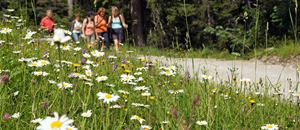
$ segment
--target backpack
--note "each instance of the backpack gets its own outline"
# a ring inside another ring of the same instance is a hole
[[[75,20],[73,20],[70,25],[69,30],[72,32],[74,30],[75,22],[76,24]]]

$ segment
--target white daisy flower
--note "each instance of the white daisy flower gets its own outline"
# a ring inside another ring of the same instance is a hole
[[[262,107],[264,107],[266,105],[262,103],[258,103],[255,105]]]
[[[133,53],[135,51],[125,51],[128,53]]]
[[[95,50],[91,52],[92,56],[96,57],[96,58],[104,56],[106,54],[104,52],[100,52],[96,50]]]
[[[147,97],[151,96],[151,93],[147,91],[143,93],[142,92],[141,96]]]
[[[202,75],[202,77],[201,75],[202,79],[207,80],[211,80],[212,78],[212,76],[206,75]]]
[[[73,63],[72,62],[63,60],[64,61],[60,61],[63,63],[67,65],[72,65]],[[59,62],[59,60],[56,61]]]
[[[17,96],[19,93],[19,91],[17,91],[12,94],[15,96]]]
[[[109,108],[114,109],[118,109],[123,108],[123,106],[119,105],[114,105]]]
[[[14,113],[11,117],[17,119],[21,116],[20,112],[16,112],[18,113]]]
[[[12,32],[12,29],[8,28],[2,28],[0,31],[1,34],[7,34]]]
[[[44,76],[44,77],[49,75],[49,73],[40,71],[36,71],[31,73],[36,76]]]
[[[54,112],[54,117],[47,117],[38,123],[41,124],[35,129],[40,130],[67,130],[67,129],[72,127],[72,124],[74,121],[70,119],[66,116],[64,115],[60,117],[59,117],[58,113]]]
[[[140,71],[145,71],[149,69],[148,67],[140,67],[142,68],[138,68],[135,70]]]
[[[47,81],[51,84],[56,84],[57,82],[53,80],[49,80]]]
[[[105,93],[100,92],[96,95],[100,98],[97,99],[102,100],[103,100],[103,102],[108,104],[112,102],[116,102],[120,97],[117,95]]]
[[[119,77],[121,77],[121,82],[126,83],[133,82],[131,81],[135,80],[135,77],[132,75],[123,74]]]
[[[74,126],[71,126],[67,127],[67,129],[65,130],[79,130]]]
[[[196,124],[202,126],[207,126],[208,124],[208,122],[204,120],[202,121],[197,121]]]
[[[45,60],[38,60],[37,62],[41,64],[43,66],[49,65],[51,63],[49,61]]]
[[[81,67],[86,70],[91,68],[90,67],[89,65],[84,65],[86,66]]]
[[[274,124],[267,124],[263,126],[260,128],[263,130],[278,130],[279,129],[278,125]]]
[[[72,84],[64,82],[60,83],[58,83],[57,86],[61,89],[65,89],[72,88],[74,86]]]
[[[77,47],[72,50],[76,51],[79,51],[83,48]]]
[[[90,82],[85,82],[86,85],[93,86],[94,84]]]
[[[87,112],[84,112],[80,115],[83,117],[87,118],[91,117],[92,113],[92,110],[88,110]]]
[[[90,54],[86,53],[84,53],[83,56],[85,58],[90,58],[92,56]]]
[[[241,82],[250,83],[251,81],[252,80],[248,78],[244,78],[239,81]]]
[[[62,29],[55,29],[54,31],[54,35],[52,41],[53,42],[65,43],[70,40],[71,40],[71,37],[69,36],[65,36],[65,31]]]
[[[168,69],[170,70],[162,71],[161,70],[160,74],[163,75],[170,77],[171,76],[175,76],[176,74],[176,72],[172,70]]]
[[[16,10],[14,9],[7,9],[8,12],[14,12]]]
[[[42,67],[41,63],[34,61],[32,62],[31,62],[27,65],[30,67]]]
[[[143,72],[137,72],[133,74],[136,75],[138,76],[143,74],[141,73]]]
[[[65,45],[61,47],[62,49],[62,50],[66,51],[71,50],[72,47],[68,45]]]
[[[28,31],[24,39],[27,40],[32,39],[32,36],[37,33],[33,31],[32,33],[32,31]]]
[[[139,82],[144,81],[144,78],[142,77],[140,77],[134,81]]]
[[[162,121],[161,124],[169,124],[171,122],[169,121]]]
[[[108,56],[108,59],[117,59],[117,57],[112,55]]]
[[[100,76],[96,78],[97,83],[98,82],[102,82],[108,80],[108,77],[106,76]]]
[[[122,94],[129,95],[130,93],[128,91],[122,90],[118,90],[118,92]]]
[[[35,124],[40,122],[44,119],[38,118],[36,119],[30,120],[32,121],[30,122]]]
[[[149,108],[150,106],[151,105],[147,105],[139,103],[133,103],[130,105],[137,107],[142,107]]]
[[[37,68],[45,66],[50,64],[50,62],[46,60],[39,60],[37,61],[32,61],[27,65],[30,67],[39,67]],[[32,60],[32,59],[31,58],[31,60]]]
[[[184,90],[182,89],[178,90],[169,90],[167,91],[171,94],[175,94],[184,93]]]
[[[146,120],[136,115],[134,115],[129,119],[132,120],[136,120],[140,122],[140,124],[141,124]]]
[[[141,86],[134,87],[134,90],[137,91],[144,91],[149,90],[149,87],[142,86]]]
[[[20,51],[13,51],[14,54],[20,54],[22,52]]]
[[[94,62],[90,60],[87,60],[86,63],[87,64],[91,65],[95,63]]]
[[[89,77],[92,77],[93,73],[91,70],[85,70],[85,75]]]
[[[152,127],[148,125],[141,125],[141,126],[140,130],[148,130],[152,129]]]

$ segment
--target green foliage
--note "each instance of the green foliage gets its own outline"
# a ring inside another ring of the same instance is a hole
[[[272,123],[277,124],[280,128],[293,129],[299,128],[300,124],[294,121],[299,119],[299,106],[291,102],[286,102],[284,96],[277,93],[272,93],[274,90],[274,86],[264,83],[260,83],[258,88],[255,83],[249,82],[238,82],[240,79],[232,79],[224,80],[225,84],[218,84],[209,78],[198,79],[189,77],[190,75],[183,76],[179,74],[183,68],[170,66],[165,69],[176,68],[171,70],[177,73],[172,76],[161,75],[160,73],[165,66],[153,60],[147,59],[140,59],[138,53],[128,53],[127,50],[118,53],[110,52],[105,52],[105,56],[97,58],[93,56],[87,59],[94,64],[83,64],[75,68],[74,64],[79,63],[83,57],[82,51],[75,51],[75,48],[79,47],[86,50],[86,54],[96,50],[92,48],[86,48],[86,44],[80,44],[64,43],[63,47],[68,46],[73,49],[66,49],[61,52],[61,57],[63,61],[63,66],[59,66],[59,54],[56,44],[52,46],[45,42],[35,42],[28,44],[28,40],[23,39],[29,26],[24,26],[19,29],[13,29],[9,34],[0,34],[0,39],[4,39],[4,43],[0,48],[0,75],[9,74],[9,82],[3,82],[1,77],[0,88],[0,111],[1,115],[20,112],[21,116],[17,118],[0,118],[1,128],[9,130],[19,129],[26,130],[34,129],[40,124],[35,124],[31,122],[34,119],[40,118],[44,119],[55,111],[74,120],[74,126],[80,129],[105,129],[109,130],[140,129],[141,125],[138,121],[129,119],[134,115],[137,115],[144,119],[143,125],[149,125],[154,129],[179,129],[187,127],[185,121],[191,130],[198,129],[259,129],[266,124]],[[139,72],[142,73],[134,77],[143,77],[143,82],[134,82],[138,85],[125,84],[120,81],[120,75],[127,73],[132,75]],[[117,101],[106,104],[97,98],[97,92],[113,93],[121,96]],[[32,62],[20,62],[19,59],[24,58],[32,58],[35,57],[39,60],[47,60],[51,64],[41,67],[31,67],[27,65]],[[88,76],[83,79],[71,77],[68,75],[75,72],[84,75],[87,67],[93,72],[92,76]],[[135,86],[144,86],[150,88],[147,92],[151,93],[151,96],[140,96],[146,91],[134,91]],[[71,83],[74,87],[67,89],[62,89],[57,86],[61,82]],[[96,82],[95,77],[103,75],[107,76],[108,80],[101,82]],[[13,28],[17,22],[0,22],[1,27],[6,23],[6,27]],[[33,75],[33,71],[42,71],[50,74],[47,76],[37,76]],[[80,115],[88,110],[92,110],[92,115],[88,118]],[[203,51],[203,55],[210,55],[214,52],[206,48]],[[195,122],[204,120],[208,122],[207,126],[199,125]],[[145,105],[149,105],[149,107],[138,107],[131,104],[138,103]],[[136,68],[143,67],[149,65],[145,71]],[[124,94],[118,90],[128,91],[131,94]],[[115,105],[120,105],[122,108],[109,108]],[[38,32],[34,38],[42,38]],[[114,71],[111,67],[115,65],[119,65]],[[176,93],[171,94],[169,90],[175,90]],[[115,84],[114,88],[106,84]],[[52,83],[48,80],[56,81],[58,83]],[[117,58],[107,58],[113,55]],[[202,70],[205,75],[208,70]],[[49,55],[45,57],[45,50]],[[267,97],[270,93],[274,97]],[[239,88],[238,83],[244,86]],[[297,94],[294,98],[299,98]],[[86,83],[92,83],[92,86]]]
[[[180,48],[185,49],[210,47],[210,49],[227,50],[231,52],[245,52],[253,50],[255,48],[265,47],[265,33],[268,33],[268,37],[281,40],[285,37],[292,38],[297,30],[300,20],[295,20],[300,14],[295,12],[296,4],[294,0],[254,0],[240,1],[224,0],[220,1],[200,0],[186,0],[186,4],[181,0],[143,0],[145,6],[143,14],[145,15],[145,32],[148,44],[163,48],[163,47]],[[67,1],[52,2],[54,0],[22,0],[18,2],[9,1],[11,7],[26,7],[26,9],[19,10],[26,16],[29,16],[28,21],[34,21],[34,15],[33,10],[35,10],[38,22],[44,15],[46,8],[53,8],[56,14],[56,21],[60,24],[67,24],[70,19],[67,15]],[[102,6],[107,8],[107,16],[111,13],[110,6],[117,5],[126,18],[129,25],[133,23],[130,12],[130,1],[121,0],[97,0],[95,4],[93,0],[74,0],[74,8],[75,12],[82,12],[83,18],[88,10],[92,10],[96,11],[97,8]],[[209,32],[208,28],[217,30],[213,33]],[[255,29],[256,22],[258,22],[258,30]],[[186,45],[191,39],[191,45]],[[31,2],[35,8],[32,8]],[[272,42],[270,46],[275,45]],[[255,16],[259,13],[259,17]],[[130,34],[131,29],[128,30]],[[29,22],[33,24],[34,22]]]

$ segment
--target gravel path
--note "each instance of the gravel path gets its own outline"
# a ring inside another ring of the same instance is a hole
[[[170,58],[162,57],[146,56],[145,58],[159,61],[163,64],[170,65],[176,65],[183,68],[182,74],[189,72],[193,76],[198,76],[200,79],[203,74],[203,69],[208,70],[209,75],[216,77],[214,80],[218,82],[223,80],[227,80],[232,75],[230,69],[237,68],[236,73],[240,79],[250,79],[252,82],[259,81],[260,77],[264,82],[270,83],[274,85],[280,85],[280,88],[283,93],[287,93],[289,89],[288,87],[290,83],[289,83],[288,79],[291,79],[293,86],[300,81],[297,77],[297,69],[289,66],[275,65],[269,65],[259,61],[249,61],[237,60],[229,61],[213,59],[207,59],[193,58],[195,59],[187,58]]]

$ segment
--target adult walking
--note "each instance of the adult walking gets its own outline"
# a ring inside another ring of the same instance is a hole
[[[53,17],[53,11],[51,10],[47,10],[46,12],[46,16],[43,18],[42,19],[40,23],[40,28],[45,30],[46,32],[46,33],[50,34],[54,32],[54,27],[55,23]]]
[[[123,28],[127,29],[128,27],[129,26],[125,23],[125,19],[124,16],[119,13],[119,11],[118,7],[114,6],[112,6],[112,16],[109,17],[109,20],[108,25],[110,25],[112,29],[111,32],[112,30],[112,36],[114,43],[116,52],[117,50],[117,53],[120,49],[121,41],[122,41],[124,36],[123,29]]]
[[[79,13],[77,14],[76,14],[75,18],[72,22],[71,27],[70,31],[71,29],[73,39],[76,43],[80,43],[80,39],[82,28],[82,24],[80,20],[80,13]]]
[[[85,41],[89,44],[87,45],[92,45],[92,47],[95,43],[96,37],[97,37],[97,33],[95,31],[94,13],[94,12],[89,11],[87,14],[87,18],[84,19],[82,29],[83,37],[87,40]]]
[[[102,39],[104,40],[99,40],[97,41],[102,41],[101,46],[101,50],[102,52],[105,48],[109,49],[110,47],[110,43],[108,31],[107,17],[105,16],[106,10],[104,7],[102,7],[98,9],[97,14],[95,17],[96,32],[98,36],[98,39]]]

